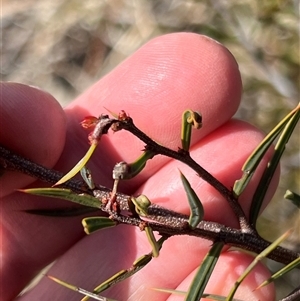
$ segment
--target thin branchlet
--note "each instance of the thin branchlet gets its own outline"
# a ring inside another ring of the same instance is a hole
[[[194,170],[199,176],[213,187],[227,200],[233,211],[238,219],[241,229],[245,232],[251,233],[256,231],[251,226],[248,221],[244,212],[238,201],[230,190],[219,181],[190,157],[189,151],[180,150],[177,152],[163,146],[157,143],[149,137],[143,132],[134,125],[132,118],[128,117],[122,120],[121,120],[115,125],[118,130],[124,129],[130,132],[137,137],[146,144],[145,149],[150,150],[154,153],[166,156],[182,162],[184,163]]]

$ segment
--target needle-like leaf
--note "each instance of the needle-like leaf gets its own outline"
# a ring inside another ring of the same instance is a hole
[[[84,206],[96,208],[100,208],[101,203],[98,199],[90,195],[86,194],[78,194],[73,192],[72,190],[59,188],[34,188],[32,189],[28,189],[20,190],[18,191],[24,192],[30,194],[49,197],[64,199]]]
[[[242,274],[235,283],[235,284],[230,291],[226,299],[226,301],[232,301],[235,293],[238,288],[242,282],[246,277],[262,259],[266,258],[267,255],[271,252],[283,241],[291,234],[291,230],[290,230],[286,232],[276,240],[268,247],[262,252],[256,256],[254,260],[252,262]]]
[[[185,301],[196,301],[200,300],[203,296],[204,290],[212,273],[217,262],[224,244],[223,242],[215,242],[204,259],[199,268],[189,288]]]
[[[91,172],[90,171],[85,165],[80,171],[81,176],[85,182],[91,190],[95,188],[95,185],[91,175]]]
[[[298,258],[290,263],[291,264],[286,265],[286,266],[275,273],[268,279],[259,285],[255,290],[257,290],[264,286],[265,286],[270,283],[281,277],[290,271],[294,269],[300,265],[300,257]]]
[[[132,203],[134,204],[136,213],[140,215],[141,216],[147,216],[148,214],[148,209],[151,204],[150,200],[144,195],[141,195],[136,198],[132,197],[131,198]]]
[[[86,215],[92,212],[96,212],[98,208],[86,207],[74,208],[70,207],[66,207],[64,208],[42,209],[32,209],[24,210],[24,212],[31,214],[44,216],[61,217],[71,217],[83,215]]]
[[[142,171],[146,165],[147,161],[151,159],[155,156],[155,153],[153,151],[149,150],[145,150],[141,156],[135,161],[132,163],[128,164],[129,169],[127,175],[122,179],[130,179],[134,177]]]
[[[296,194],[296,193],[289,190],[287,190],[284,196],[284,198],[292,201],[292,203],[300,209],[300,195]]]
[[[191,211],[189,219],[189,224],[192,229],[196,228],[198,224],[202,221],[204,214],[204,209],[202,204],[200,200],[188,181],[184,175],[180,172],[180,176],[187,196],[190,207],[190,211]]]
[[[159,255],[160,246],[159,245],[156,240],[153,232],[151,228],[151,227],[146,226],[145,229],[146,234],[148,241],[150,244],[152,248],[152,253],[153,257],[158,257]]]
[[[237,197],[242,193],[247,186],[261,160],[276,138],[284,128],[289,121],[295,114],[299,113],[300,105],[298,105],[295,109],[288,114],[262,141],[256,148],[249,157],[245,163],[242,168],[243,174],[242,178],[236,181],[233,188],[233,191]]]
[[[182,149],[186,151],[189,151],[191,141],[191,137],[192,127],[196,127],[194,128],[199,129],[202,127],[202,115],[197,112],[195,112],[191,110],[187,110],[183,112],[182,118],[181,135]]]
[[[93,290],[93,294],[98,294],[103,291],[120,282],[128,278],[143,268],[152,260],[154,254],[150,253],[149,253],[138,258],[129,269],[120,271],[102,283]],[[168,237],[161,237],[157,242],[159,249],[162,247],[163,242],[167,240]],[[80,301],[86,301],[90,298],[87,296]]]
[[[86,290],[68,283],[57,278],[52,276],[46,275],[48,278],[61,285],[69,289],[77,292],[94,299],[94,300],[105,301],[114,301],[116,300],[106,298],[90,292]]]
[[[151,289],[162,293],[171,294],[180,296],[184,296],[188,293],[184,291],[175,290],[171,289],[155,288],[153,288]],[[205,292],[202,296],[202,298],[206,298],[210,300],[221,301],[225,301],[226,299],[226,297],[218,295],[206,293]],[[235,301],[243,301],[245,300],[237,299],[236,298],[232,300]]]
[[[263,201],[268,189],[269,185],[271,181],[285,149],[285,147],[300,118],[300,103],[296,109],[294,114],[290,116],[275,146],[274,152],[262,176],[254,194],[252,199],[249,217],[250,224],[255,224],[259,214]]]
[[[114,118],[118,119],[118,113],[116,113],[108,109],[109,108],[104,107],[104,109],[110,113]]]
[[[83,158],[73,167],[71,171],[70,171],[64,176],[56,183],[52,186],[56,186],[64,183],[76,175],[84,167],[91,157],[93,153],[96,148],[97,144],[93,143]]]
[[[85,233],[89,235],[90,234],[102,229],[113,227],[117,225],[117,223],[106,217],[101,217],[97,216],[99,217],[91,217],[85,218],[82,220],[82,224],[84,228]]]

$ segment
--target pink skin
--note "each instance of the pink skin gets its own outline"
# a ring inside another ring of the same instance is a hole
[[[226,48],[206,37],[188,33],[181,33],[162,36],[149,42],[109,74],[94,85],[63,110],[49,94],[31,87],[11,83],[1,84],[1,143],[41,164],[66,172],[82,157],[88,148],[87,132],[78,125],[86,116],[106,113],[104,107],[116,113],[123,109],[133,117],[136,125],[157,141],[174,149],[180,146],[181,113],[188,108],[199,111],[203,114],[203,129],[193,132],[192,156],[204,167],[230,188],[240,176],[243,162],[263,137],[260,131],[242,121],[230,120],[239,106],[242,87],[238,66]],[[80,221],[83,217],[63,218],[52,218],[25,214],[21,210],[39,208],[52,208],[71,206],[68,202],[29,196],[14,190],[18,188],[39,187],[43,184],[21,174],[8,172],[0,178],[1,194],[6,196],[1,199],[1,300],[12,300],[41,268],[60,256],[48,273],[70,283],[90,290],[116,272],[129,267],[136,258],[150,251],[150,247],[143,233],[134,228],[123,226],[98,232],[90,236],[84,235]],[[149,266],[130,279],[107,291],[104,295],[121,300],[181,300],[177,297],[155,292],[148,288],[155,287],[186,290],[197,267],[206,253],[211,243],[191,237],[173,237],[165,243],[160,256],[152,261]],[[188,214],[188,206],[179,177],[178,167],[185,174],[197,192],[205,207],[205,218],[237,227],[237,222],[227,203],[211,186],[204,182],[192,171],[178,162],[159,156],[151,161],[144,172],[134,179],[121,185],[122,190],[133,195],[143,193],[153,202]],[[139,154],[144,145],[129,133],[120,132],[115,134],[110,133],[102,139],[90,166],[95,182],[112,187],[111,171],[114,164],[120,160],[133,161]],[[224,251],[219,260],[216,272],[211,278],[207,292],[225,294],[251,261],[251,256],[240,252]],[[60,286],[44,277],[36,287],[17,300],[80,300],[80,295]],[[264,265],[258,265],[253,274],[247,278],[237,293],[237,297],[247,300],[274,300],[274,290],[272,285],[257,291],[251,291],[270,275]],[[252,191],[259,180],[257,175],[241,199],[241,204],[248,214]],[[271,186],[264,205],[269,201],[277,185],[277,178]]]

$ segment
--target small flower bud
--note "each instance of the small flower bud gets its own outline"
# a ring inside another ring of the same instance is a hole
[[[125,179],[127,176],[129,171],[129,167],[127,163],[123,161],[118,163],[114,166],[114,167],[113,171],[112,176],[114,180],[119,179]]]

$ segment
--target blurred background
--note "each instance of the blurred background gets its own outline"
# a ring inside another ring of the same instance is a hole
[[[1,41],[1,80],[6,81],[14,81],[41,87],[53,95],[64,106],[91,85],[106,74],[147,41],[159,35],[174,32],[193,32],[207,35],[224,44],[234,55],[239,65],[244,85],[243,102],[235,117],[248,121],[267,132],[271,130],[299,101],[299,58],[300,54],[299,35],[299,1],[271,0],[218,1],[176,0],[134,0],[130,1],[120,0],[41,0],[2,0]],[[275,239],[287,229],[296,224],[296,231],[286,243],[291,248],[300,250],[300,212],[290,201],[284,200],[283,196],[287,188],[300,194],[300,177],[299,173],[300,159],[299,149],[300,141],[300,131],[298,126],[287,147],[282,163],[282,177],[279,188],[271,204],[265,211],[259,222],[259,230],[267,239]],[[283,294],[289,291],[290,280],[279,289]]]

